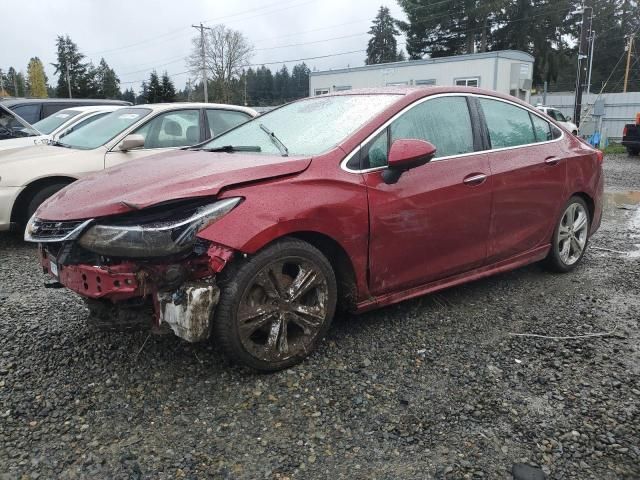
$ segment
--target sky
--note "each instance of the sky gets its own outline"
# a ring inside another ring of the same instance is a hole
[[[323,70],[363,65],[371,23],[381,5],[388,6],[396,19],[406,18],[395,0],[171,0],[27,0],[20,2],[3,2],[3,44],[0,53],[0,67],[4,72],[11,66],[25,73],[30,57],[37,56],[43,61],[50,85],[58,84],[51,63],[56,61],[55,39],[57,35],[69,35],[86,57],[97,65],[103,56],[120,78],[122,90],[131,87],[137,92],[142,82],[154,68],[160,73],[166,69],[178,88],[183,88],[189,76],[184,58],[191,52],[191,38],[200,33],[190,25],[202,23],[206,26],[222,24],[242,32],[255,48],[251,64],[278,62],[267,66],[273,71],[279,69],[285,61],[359,51],[332,57],[304,60],[311,69]],[[285,62],[290,70],[298,61]]]

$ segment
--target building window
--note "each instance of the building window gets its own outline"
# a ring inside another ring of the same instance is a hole
[[[328,88],[316,88],[314,94],[316,96],[326,94],[330,93]]]
[[[455,79],[455,85],[457,86],[478,87],[480,84],[480,78],[478,77],[471,77],[469,78],[463,78]]]
[[[420,80],[415,80],[414,83],[415,85],[428,86],[436,85],[436,80],[434,79],[424,79]]]
[[[334,86],[334,91],[345,91],[350,90],[353,88],[350,86]]]
[[[408,81],[404,81],[402,82],[390,82],[386,83],[386,86],[407,86],[409,82]]]

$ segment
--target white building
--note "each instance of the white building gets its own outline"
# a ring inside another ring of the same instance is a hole
[[[531,86],[534,57],[524,52],[513,50],[504,50],[438,58],[405,61],[335,70],[310,72],[310,96],[358,88],[409,85],[407,86],[434,85],[448,86],[453,85],[478,87],[516,96],[525,101],[529,100]]]

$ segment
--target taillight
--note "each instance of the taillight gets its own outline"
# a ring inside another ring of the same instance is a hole
[[[599,150],[596,150],[596,154],[597,160],[600,165],[602,165],[604,159],[604,155],[603,151]]]
[[[623,137],[627,136],[628,134],[628,129],[626,125],[623,129]]]

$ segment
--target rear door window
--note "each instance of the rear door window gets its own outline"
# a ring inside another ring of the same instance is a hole
[[[27,104],[25,105],[19,105],[11,108],[14,112],[24,119],[27,122],[31,124],[36,123],[40,118],[40,114],[41,104]]]
[[[206,109],[206,115],[208,124],[210,139],[234,127],[247,121],[251,118],[248,114],[236,111],[217,109]]]
[[[501,101],[484,98],[480,98],[479,101],[485,117],[489,134],[492,149],[520,146],[535,143],[536,139],[529,113],[526,109]]]
[[[529,113],[534,130],[535,137],[537,142],[542,142],[550,140],[553,138],[550,127],[550,124],[545,120],[535,114]]]

